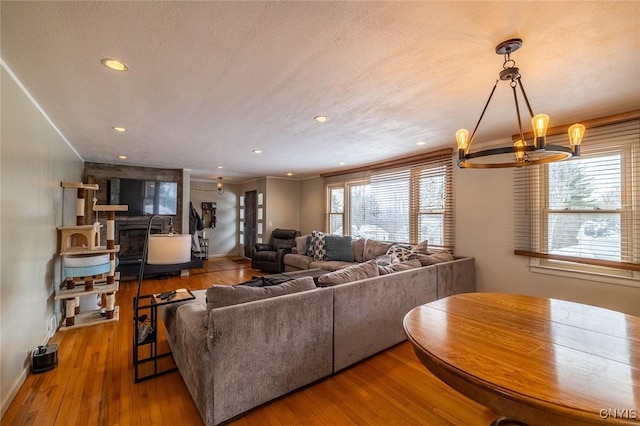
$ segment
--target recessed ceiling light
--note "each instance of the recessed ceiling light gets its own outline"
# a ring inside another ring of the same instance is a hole
[[[108,58],[101,59],[101,63],[105,66],[113,70],[120,71],[124,71],[128,70],[128,66],[125,64],[117,60]]]
[[[338,165],[345,165],[345,162],[339,162]]]
[[[327,116],[317,115],[319,116],[315,116],[314,119],[319,122],[325,122],[329,119],[328,118]]]
[[[118,158],[121,159],[127,159],[127,156],[123,155],[118,155]]]
[[[288,176],[293,176],[293,173],[289,172],[285,174]]]
[[[218,169],[223,169],[223,166],[217,166]]]
[[[423,145],[426,145],[426,142],[424,141],[420,141],[415,144],[421,146]]]
[[[256,154],[261,154],[262,152],[262,150],[254,150],[252,151]]]
[[[118,126],[114,126],[113,128],[112,126],[113,130],[114,130],[118,132],[126,132],[126,128]]]

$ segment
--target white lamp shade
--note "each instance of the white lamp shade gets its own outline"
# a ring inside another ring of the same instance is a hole
[[[191,259],[191,235],[187,234],[154,234],[149,236],[148,247],[148,255],[147,264],[176,264],[189,262]]]

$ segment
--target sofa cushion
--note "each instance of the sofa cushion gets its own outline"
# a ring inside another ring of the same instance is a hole
[[[310,233],[302,236],[296,237],[295,242],[295,253],[299,254],[306,255],[309,243],[311,237]]]
[[[342,269],[354,265],[354,262],[334,261],[311,261],[309,265],[309,269],[322,269],[328,271],[334,271]]]
[[[375,259],[379,256],[386,254],[387,250],[395,243],[385,242],[368,239],[365,240],[363,255],[363,261],[367,261]]]
[[[253,287],[245,285],[237,285],[233,286],[225,285],[214,285],[207,288],[206,292],[207,314],[212,309],[255,301],[263,299],[315,289],[316,287],[312,277],[307,276],[292,280],[276,285],[260,287]],[[206,317],[204,323],[208,323]]]
[[[378,270],[380,275],[385,275],[401,271],[422,267],[422,265],[420,261],[416,259],[412,260],[408,260],[403,262],[396,263],[390,264],[392,265],[384,266],[378,265]]]
[[[364,249],[365,239],[363,238],[360,238],[352,240],[352,249],[353,253],[354,261],[360,263],[364,262]]]
[[[305,254],[295,254],[291,253],[289,254],[285,254],[284,259],[285,271],[292,271],[306,269],[310,269],[310,264],[312,263],[313,259]]]
[[[437,252],[429,255],[425,254],[411,254],[410,257],[411,260],[416,259],[421,262],[422,266],[427,266],[435,264],[454,260],[454,256],[449,252],[441,251],[442,252]]]
[[[375,277],[379,275],[378,268],[374,260],[354,265],[323,275],[318,278],[318,286],[331,286],[360,280],[362,279]]]
[[[325,238],[325,247],[326,255],[325,260],[330,261],[336,261],[353,262],[354,260],[352,245],[352,240],[350,236],[326,235]]]
[[[325,245],[325,233],[320,231],[312,231],[311,237],[307,251],[307,255],[313,258],[313,260],[324,260],[326,256]]]
[[[391,256],[395,261],[391,263],[401,262],[409,260],[409,256],[411,255],[411,248],[403,246],[399,244],[394,244],[387,250],[386,255]]]

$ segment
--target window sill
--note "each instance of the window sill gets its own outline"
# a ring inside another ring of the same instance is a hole
[[[541,264],[540,259],[530,259],[529,266],[530,272],[563,277],[608,284],[626,286],[640,288],[640,273],[636,272],[630,272],[631,276],[624,276],[616,275],[604,272],[584,271],[574,270],[559,266],[554,266]]]

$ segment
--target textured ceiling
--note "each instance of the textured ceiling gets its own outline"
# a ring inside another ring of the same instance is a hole
[[[148,2],[1,2],[1,57],[85,161],[189,169],[194,179],[224,176],[227,181],[242,182],[259,176],[283,176],[289,171],[296,179],[444,147],[455,147],[454,132],[461,127],[473,128],[504,60],[493,52],[497,43],[517,36],[524,40],[523,48],[513,54],[535,112],[549,113],[552,126],[640,108],[640,2]],[[518,130],[508,84],[501,83],[477,136],[478,143],[504,138]],[[120,74],[101,66],[101,58],[119,58],[131,68]],[[312,119],[317,115],[328,115],[329,121],[320,124]],[[119,135],[111,127],[124,126],[128,131]],[[129,157],[119,161],[119,153]]]

